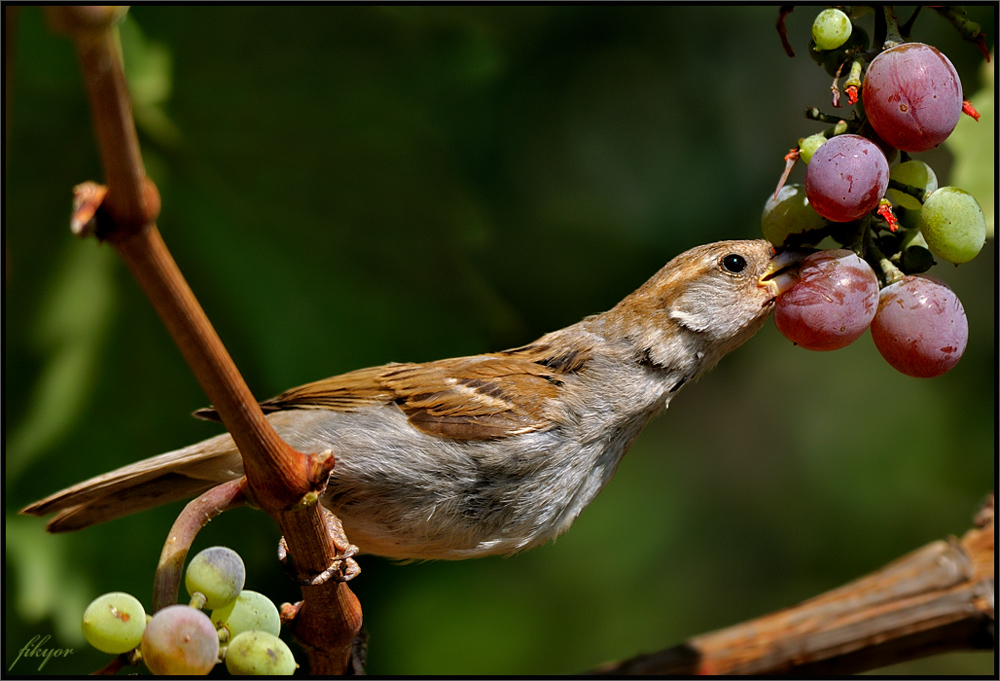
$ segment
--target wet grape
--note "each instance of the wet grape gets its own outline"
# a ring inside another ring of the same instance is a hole
[[[954,292],[943,283],[926,276],[912,275],[886,286],[879,295],[878,311],[871,325],[872,338],[879,352],[888,363],[900,372],[913,377],[928,378],[943,374],[955,366],[963,355],[968,341],[968,323],[963,306]]]
[[[100,596],[89,604],[82,617],[82,629],[86,640],[96,649],[106,653],[119,654],[130,651],[139,645],[146,625],[146,617],[144,609],[140,602],[130,594],[122,592],[112,592]]]
[[[856,135],[844,134],[828,140],[816,151],[807,167],[805,182],[805,189],[811,205],[816,212],[833,222],[848,222],[859,218],[877,208],[887,188],[889,173],[888,164],[884,155],[872,141]]]
[[[942,187],[931,194],[925,201],[919,213],[918,224],[920,231],[932,252],[943,259],[954,264],[961,264],[972,260],[980,251],[985,243],[987,226],[984,213],[975,198],[970,194],[955,187]]]
[[[868,327],[876,312],[878,303],[878,281],[870,266],[851,251],[838,249],[816,252],[806,257],[800,265],[799,282],[777,298],[774,316],[776,326],[785,337],[804,348],[821,351],[834,350],[847,346],[861,336]]]
[[[205,608],[214,609],[226,606],[237,598],[245,582],[245,568],[241,558],[235,551],[226,547],[217,546],[208,548],[198,553],[190,562],[185,573],[185,584],[190,596],[199,591],[206,597]]]
[[[142,660],[155,675],[205,675],[218,663],[219,648],[218,635],[208,616],[202,610],[179,604],[165,607],[157,612],[147,624],[141,643]]]
[[[934,47],[920,43],[905,43],[881,52],[869,65],[862,87],[862,99],[869,123],[880,136],[897,149],[909,152],[921,152],[936,147],[946,139],[955,128],[962,110],[962,86],[956,70],[947,57]]]

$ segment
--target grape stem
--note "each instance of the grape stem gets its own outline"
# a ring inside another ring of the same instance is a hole
[[[812,107],[808,109],[807,108],[805,114],[807,119],[834,125],[843,121],[842,117],[825,113],[814,107]]]
[[[821,112],[818,108],[812,107],[805,111],[806,118],[812,120],[833,124],[821,133],[829,140],[835,136],[856,130],[860,127],[853,115],[850,123],[843,118]]]
[[[977,45],[988,63],[990,60],[989,50],[985,42],[985,37],[979,24],[968,19],[964,8],[947,5],[932,7],[937,13],[952,23],[965,41],[971,42]]]
[[[187,504],[175,522],[164,545],[158,565],[154,575],[153,600],[153,613],[177,601],[185,559],[196,535],[209,521],[223,511],[242,505],[246,499],[246,478],[241,478],[212,488]]]
[[[845,82],[845,87],[852,87],[850,86],[860,87],[862,83],[861,78],[863,63],[860,59],[855,59],[852,64],[847,80]]]
[[[122,669],[131,664],[129,657],[130,653],[123,653],[116,656],[104,667],[91,673],[90,675],[115,675]]]
[[[784,5],[779,8],[779,15],[776,24],[776,28],[778,33],[784,50],[789,57],[794,58],[795,53],[788,39],[786,25],[785,21],[788,14],[794,11],[794,5]]]
[[[891,48],[900,43],[904,42],[901,35],[893,5],[884,5],[883,10],[886,23],[886,36],[882,48],[883,50]]]
[[[920,13],[923,7],[922,5],[918,5],[910,17],[900,28],[901,34],[908,37],[912,34],[912,30],[916,19]]]
[[[786,182],[794,166],[800,157],[800,148],[793,148],[785,155],[784,159],[786,163],[785,168],[780,178],[774,193],[773,198],[776,201],[778,193]]]
[[[923,204],[928,194],[926,189],[906,184],[894,179],[890,178],[888,184],[889,188],[905,193]]]
[[[904,274],[887,258],[875,244],[872,231],[866,226],[864,233],[864,258],[874,269],[881,283],[883,288],[903,278]]]
[[[835,108],[841,108],[840,98],[839,80],[842,74],[843,66],[848,62],[844,61],[839,65],[834,77],[831,87],[832,99],[832,106]]]

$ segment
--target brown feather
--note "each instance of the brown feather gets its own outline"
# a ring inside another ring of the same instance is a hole
[[[260,403],[265,413],[290,409],[322,409],[349,412],[376,405],[394,403],[404,412],[413,426],[425,433],[463,440],[484,440],[549,429],[555,425],[546,413],[546,405],[559,396],[566,378],[582,370],[589,356],[587,349],[564,349],[559,353],[543,342],[497,353],[441,360],[422,364],[390,364],[351,372],[297,387]],[[217,420],[219,415],[210,408],[194,412],[199,417]]]

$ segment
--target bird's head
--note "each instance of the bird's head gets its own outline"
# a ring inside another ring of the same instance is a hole
[[[777,296],[797,281],[797,264],[804,255],[797,252],[776,253],[770,243],[764,240],[736,240],[719,242],[696,247],[675,257],[647,282],[609,313],[618,325],[659,364],[667,365],[681,358],[674,356],[692,349],[703,354],[705,369],[746,341],[760,329],[773,309]]]

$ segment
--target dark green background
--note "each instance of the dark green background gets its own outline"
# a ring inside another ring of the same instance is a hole
[[[785,57],[774,29],[775,7],[178,8],[134,7],[124,40],[148,170],[163,194],[160,230],[253,390],[261,399],[306,381],[387,361],[420,361],[512,347],[613,305],[680,251],[702,242],[759,236],[759,213],[797,139],[822,129],[801,116],[807,105],[830,110],[829,77],[804,54],[814,10],[800,7],[788,20],[797,59]],[[933,381],[902,377],[882,361],[867,335],[843,351],[816,354],[791,346],[771,325],[678,399],[639,439],[608,488],[557,543],[512,558],[399,565],[368,556],[354,583],[371,637],[369,671],[376,674],[541,674],[577,672],[787,606],[861,575],[931,540],[966,531],[977,503],[994,485],[996,357],[995,241],[963,268],[935,268],[965,303],[971,329],[969,349],[955,370]],[[53,635],[47,647],[73,647],[73,657],[52,661],[42,672],[79,674],[105,662],[79,640],[78,616],[89,599],[106,590],[130,590],[148,605],[153,567],[177,505],[66,536],[43,535],[42,522],[13,515],[23,504],[94,474],[220,432],[187,415],[207,402],[155,315],[109,247],[69,236],[70,187],[102,176],[72,45],[47,30],[40,9],[28,9],[19,18],[5,181],[4,413],[6,458],[5,669],[33,635]],[[228,544],[243,554],[252,587],[280,602],[297,598],[274,559],[278,533],[269,518],[243,509],[212,522],[196,545]],[[980,88],[982,55],[929,10],[914,34],[950,55],[969,94]],[[947,655],[895,669],[903,673],[990,673],[993,655]],[[923,155],[946,184],[952,157],[942,148]],[[994,7],[971,9],[994,39]],[[21,660],[12,672],[32,673],[38,664]]]

